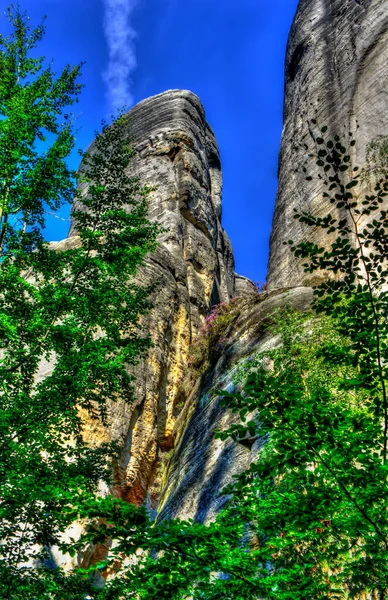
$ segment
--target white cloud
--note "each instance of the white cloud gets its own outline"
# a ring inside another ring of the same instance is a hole
[[[131,24],[131,20],[133,12],[139,0],[103,0],[104,6],[104,31],[108,47],[108,64],[107,68],[103,74],[103,78],[107,88],[106,94],[110,109],[114,111],[121,108],[125,105],[129,106],[133,105],[132,84],[131,76],[137,65],[135,49],[135,43],[136,33]]]

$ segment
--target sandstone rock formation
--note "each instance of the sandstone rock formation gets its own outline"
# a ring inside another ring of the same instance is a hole
[[[263,325],[275,307],[289,304],[301,310],[308,309],[312,296],[311,281],[283,243],[291,238],[296,242],[307,239],[326,245],[331,241],[327,235],[301,226],[293,217],[293,208],[304,208],[321,215],[333,209],[322,201],[319,178],[307,183],[302,169],[296,170],[307,158],[304,143],[310,144],[311,120],[316,119],[321,126],[328,125],[328,135],[357,130],[357,145],[353,156],[354,164],[361,165],[366,161],[366,145],[376,137],[388,134],[388,0],[301,0],[290,34],[286,59],[284,125],[279,168],[279,186],[271,238],[268,280],[268,292],[252,298],[252,286],[243,278],[236,276],[235,294],[241,297],[240,314],[227,333],[228,341],[200,380],[188,399],[176,425],[176,448],[168,466],[160,504],[160,518],[189,517],[204,521],[211,519],[225,500],[221,491],[234,474],[247,467],[263,440],[253,440],[245,445],[215,440],[212,433],[215,428],[228,426],[234,417],[223,408],[214,394],[215,389],[230,389],[236,369],[253,354],[272,346],[278,342],[263,330]],[[311,175],[316,175],[318,168],[313,161]]]
[[[135,143],[136,154],[130,168],[132,173],[140,177],[142,183],[157,188],[150,194],[150,218],[158,221],[165,229],[155,253],[150,256],[138,278],[145,283],[157,282],[157,288],[152,299],[154,307],[145,320],[144,327],[152,336],[153,348],[135,371],[136,404],[130,406],[119,400],[111,406],[109,432],[94,423],[88,431],[90,439],[114,439],[122,441],[123,449],[115,493],[138,505],[156,493],[152,485],[157,477],[158,466],[162,455],[173,447],[173,431],[181,382],[187,363],[189,346],[196,334],[201,318],[209,313],[212,305],[229,300],[234,292],[234,261],[230,242],[221,225],[221,203],[222,177],[218,147],[212,131],[206,121],[203,108],[198,98],[191,92],[175,90],[148,99],[135,106],[128,114],[128,138]],[[77,236],[73,226],[70,232],[70,239]],[[150,501],[153,506],[156,500],[153,496]]]
[[[284,125],[279,168],[279,187],[273,223],[268,274],[268,290],[260,295],[248,279],[235,274],[232,247],[221,224],[222,176],[218,146],[198,96],[188,91],[172,90],[142,101],[128,113],[128,138],[135,143],[136,155],[130,169],[142,182],[156,188],[150,195],[150,217],[165,227],[157,251],[148,257],[138,279],[145,284],[159,282],[152,299],[153,308],[144,321],[144,329],[152,335],[153,347],[134,372],[136,400],[132,406],[119,399],[109,407],[109,428],[85,418],[86,434],[93,443],[114,439],[122,442],[122,453],[116,476],[115,494],[137,505],[146,503],[159,519],[182,517],[207,522],[215,516],[225,501],[222,491],[235,474],[248,467],[264,439],[251,439],[238,442],[214,440],[214,429],[227,427],[236,419],[221,403],[213,391],[232,388],[236,371],[249,357],[277,345],[277,340],[264,328],[274,309],[288,304],[303,311],[309,308],[312,296],[311,282],[283,243],[288,240],[301,241],[307,236],[314,242],[327,244],[330,238],[321,238],[319,232],[304,229],[293,217],[293,208],[306,208],[319,215],[333,209],[323,201],[318,180],[307,182],[301,169],[295,169],[307,159],[303,143],[311,144],[310,131],[312,118],[327,126],[331,135],[357,129],[358,144],[353,157],[355,163],[365,163],[367,143],[379,136],[388,136],[388,0],[300,0],[287,47]],[[184,381],[189,375],[189,351],[198,334],[200,324],[216,304],[238,297],[236,313],[208,366],[188,388]],[[78,244],[77,233],[72,226],[68,239],[56,244],[59,251]],[[90,548],[83,565],[104,556],[106,549]],[[52,549],[55,562],[71,566],[71,560]],[[43,363],[40,376],[44,377],[53,366]],[[70,533],[76,537],[83,527],[77,522]]]
[[[318,215],[324,215],[334,209],[321,198],[322,186],[315,176],[311,182],[307,182],[301,168],[306,162],[306,150],[303,144],[313,147],[309,131],[314,128],[311,122],[315,118],[320,126],[328,126],[328,136],[350,132],[356,133],[357,145],[352,157],[355,165],[364,166],[366,145],[379,136],[388,136],[388,0],[301,0],[292,27],[287,48],[285,82],[284,125],[279,164],[279,184],[271,237],[268,276],[269,289],[300,285],[309,281],[303,270],[283,242],[291,239],[295,242],[303,241],[308,234],[309,240],[327,245],[328,237],[304,228],[293,218],[293,208],[306,209]],[[318,167],[311,161],[306,164],[310,175],[316,175]]]
[[[265,331],[264,325],[274,309],[286,303],[305,311],[313,296],[308,280],[283,243],[289,239],[300,242],[305,234],[319,243],[318,232],[304,231],[292,217],[294,207],[306,207],[320,214],[329,209],[322,201],[316,181],[306,183],[303,173],[294,169],[305,160],[304,142],[309,140],[309,124],[315,118],[334,135],[340,129],[356,131],[356,118],[359,123],[356,162],[365,162],[365,145],[378,135],[388,134],[387,105],[388,11],[388,0],[301,0],[288,43],[286,69],[285,121],[280,159],[279,188],[272,233],[267,293],[258,294],[250,281],[233,273],[234,261],[230,244],[221,224],[221,198],[222,178],[218,148],[199,99],[189,91],[170,91],[148,99],[135,106],[128,114],[128,138],[135,142],[137,154],[131,169],[142,181],[156,187],[151,196],[150,215],[165,227],[158,249],[147,261],[139,277],[144,282],[160,281],[153,299],[154,307],[145,322],[155,344],[136,372],[136,403],[131,407],[119,401],[111,406],[109,431],[98,427],[90,428],[89,437],[97,440],[112,437],[123,441],[123,449],[115,493],[135,504],[147,503],[162,518],[181,517],[207,521],[215,515],[225,500],[221,491],[233,475],[246,467],[263,440],[251,439],[245,444],[214,440],[213,429],[229,425],[234,417],[220,404],[213,390],[232,387],[235,370],[251,356],[276,344],[277,340]],[[238,296],[236,314],[207,368],[187,387],[189,348],[196,338],[200,323],[215,304],[229,300]]]

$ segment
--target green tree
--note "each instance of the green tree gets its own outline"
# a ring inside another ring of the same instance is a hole
[[[42,26],[31,32],[25,16],[11,9],[8,14],[14,29],[9,39],[1,37],[0,102],[0,185],[0,395],[0,595],[4,598],[84,598],[87,593],[95,600],[167,597],[173,599],[218,600],[359,598],[366,594],[384,600],[388,589],[387,459],[388,455],[387,346],[388,221],[383,205],[388,192],[388,180],[384,161],[366,173],[351,164],[352,135],[346,144],[338,137],[326,139],[326,127],[314,134],[315,159],[325,188],[323,195],[336,211],[320,218],[305,211],[295,214],[302,224],[329,232],[333,243],[324,248],[310,242],[289,245],[297,258],[305,259],[305,271],[323,273],[323,283],[316,287],[313,310],[308,316],[286,311],[274,317],[274,331],[280,336],[281,346],[249,362],[240,376],[241,392],[223,395],[228,406],[240,415],[241,423],[217,435],[237,439],[257,435],[268,440],[249,469],[226,490],[230,502],[209,526],[183,521],[152,522],[143,507],[138,509],[112,497],[96,498],[98,480],[110,481],[115,445],[91,447],[84,438],[82,414],[107,422],[107,402],[119,396],[132,400],[131,378],[127,370],[150,345],[146,336],[140,338],[138,316],[148,309],[147,292],[132,280],[147,251],[153,249],[158,228],[147,221],[147,189],[126,173],[133,152],[124,139],[125,117],[104,128],[90,152],[84,154],[77,192],[66,159],[74,143],[70,120],[63,110],[77,98],[79,68],[67,68],[58,79],[29,53],[44,35]],[[109,540],[115,541],[102,564],[68,573],[48,568],[49,548],[55,543],[70,554]],[[54,210],[74,196],[75,239],[60,251],[45,242],[42,234],[46,206]],[[81,539],[64,543],[61,535],[78,518],[90,523]],[[94,587],[90,576],[96,570],[117,572],[101,591]],[[43,360],[52,361],[52,370],[42,378],[38,377]]]
[[[134,366],[150,345],[149,338],[140,331],[139,317],[149,309],[149,289],[135,284],[134,277],[146,254],[155,247],[158,227],[147,219],[147,188],[128,174],[128,165],[134,153],[125,138],[126,118],[122,116],[109,126],[105,123],[90,152],[82,153],[82,164],[78,175],[69,170],[66,160],[74,145],[71,117],[64,111],[78,98],[80,67],[66,67],[58,78],[31,53],[45,33],[42,25],[31,31],[26,15],[12,7],[7,10],[13,33],[8,37],[0,36],[0,463],[0,598],[83,598],[91,583],[49,568],[50,546],[61,543],[64,532],[84,506],[92,507],[99,480],[110,484],[113,460],[118,448],[114,444],[89,445],[84,434],[84,418],[106,421],[108,403],[119,397],[131,402],[133,395],[129,367]],[[77,236],[59,248],[44,241],[45,209],[55,210],[75,197],[73,216]],[[52,365],[48,371],[43,368],[46,360]]]

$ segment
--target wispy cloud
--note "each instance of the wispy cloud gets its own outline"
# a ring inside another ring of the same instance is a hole
[[[137,65],[135,49],[135,43],[136,33],[131,24],[133,12],[139,0],[103,0],[104,4],[104,30],[108,48],[108,64],[107,68],[103,74],[104,81],[107,87],[106,94],[110,109],[114,111],[126,105],[130,107],[133,103],[132,86],[132,80],[131,76]]]

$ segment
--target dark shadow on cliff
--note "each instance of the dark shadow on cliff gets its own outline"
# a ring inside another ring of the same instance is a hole
[[[240,463],[242,458],[247,456],[247,449],[232,442],[227,442],[212,467],[208,467],[214,448],[213,444],[214,432],[225,417],[227,409],[222,407],[219,399],[210,400],[209,404],[204,406],[203,402],[207,400],[207,393],[204,392],[190,419],[177,450],[181,460],[173,462],[168,479],[180,482],[169,496],[166,505],[159,514],[158,520],[175,518],[185,504],[194,514],[193,519],[198,522],[204,522],[210,513],[217,513],[225,503],[228,498],[222,494],[222,489],[230,480],[230,475],[226,480],[225,476],[230,470],[230,465]],[[195,511],[193,506],[189,506],[191,497],[197,499]],[[182,466],[186,473],[180,481]],[[208,468],[211,472],[210,477],[206,474]]]

